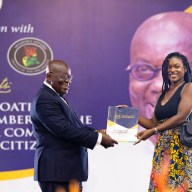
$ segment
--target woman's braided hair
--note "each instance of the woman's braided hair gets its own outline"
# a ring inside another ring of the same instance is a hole
[[[171,82],[170,81],[168,71],[168,66],[169,60],[173,57],[177,57],[175,58],[181,59],[182,63],[183,63],[187,70],[184,76],[184,80],[187,84],[187,82],[191,82],[192,81],[191,70],[187,57],[182,54],[178,52],[175,52],[168,54],[163,63],[162,68],[163,85],[162,86],[162,93],[164,93],[168,91],[170,87]]]

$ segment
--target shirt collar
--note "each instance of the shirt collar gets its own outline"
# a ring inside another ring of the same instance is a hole
[[[46,80],[43,82],[44,84],[45,85],[51,89],[59,96],[60,96],[53,88],[51,85],[46,82]]]
[[[55,91],[51,85],[46,82],[46,80],[43,82],[44,84],[45,85],[54,91],[64,102],[68,105],[67,101]]]

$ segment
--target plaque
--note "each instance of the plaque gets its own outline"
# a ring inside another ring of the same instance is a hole
[[[130,107],[121,108],[113,106],[109,106],[108,110],[107,127],[106,133],[112,138],[119,142],[135,142],[138,140],[136,136],[138,131],[138,108]]]

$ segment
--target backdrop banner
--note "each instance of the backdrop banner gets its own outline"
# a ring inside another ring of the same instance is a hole
[[[191,13],[191,0],[155,0],[95,0],[31,0],[0,0],[0,115],[0,192],[40,192],[39,186],[33,179],[33,162],[36,143],[33,135],[29,112],[32,99],[37,91],[42,86],[45,76],[45,68],[48,61],[52,59],[64,60],[71,68],[74,77],[67,98],[78,114],[84,124],[100,129],[106,128],[107,120],[108,106],[115,106],[119,104],[132,105],[129,93],[129,81],[127,67],[130,63],[130,47],[132,38],[136,30],[141,23],[155,14],[174,11]],[[89,153],[89,180],[84,185],[84,192],[120,191],[125,192],[145,192],[149,183],[151,164],[154,146],[150,141],[146,141],[133,148],[132,144],[121,144],[113,149],[106,150],[101,147],[97,147]],[[102,169],[109,173],[102,176]],[[112,170],[115,176],[114,181],[111,177]],[[123,184],[121,191],[119,184],[122,180]],[[133,188],[123,187],[130,184]],[[143,146],[148,152],[142,152]],[[142,160],[142,153],[146,160]],[[128,171],[123,168],[127,167]]]

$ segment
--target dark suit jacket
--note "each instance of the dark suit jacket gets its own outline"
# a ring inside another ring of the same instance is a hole
[[[97,141],[98,133],[93,129],[82,124],[72,108],[63,101],[58,94],[51,89],[45,85],[42,86],[44,87],[40,89],[32,103],[31,110],[31,116],[33,127],[34,134],[36,138],[37,142],[37,147],[35,153],[35,161],[34,166],[35,176],[35,180],[42,181],[49,181],[68,182],[72,179],[76,179],[79,181],[86,181],[88,177],[88,161],[87,148],[93,149]]]

